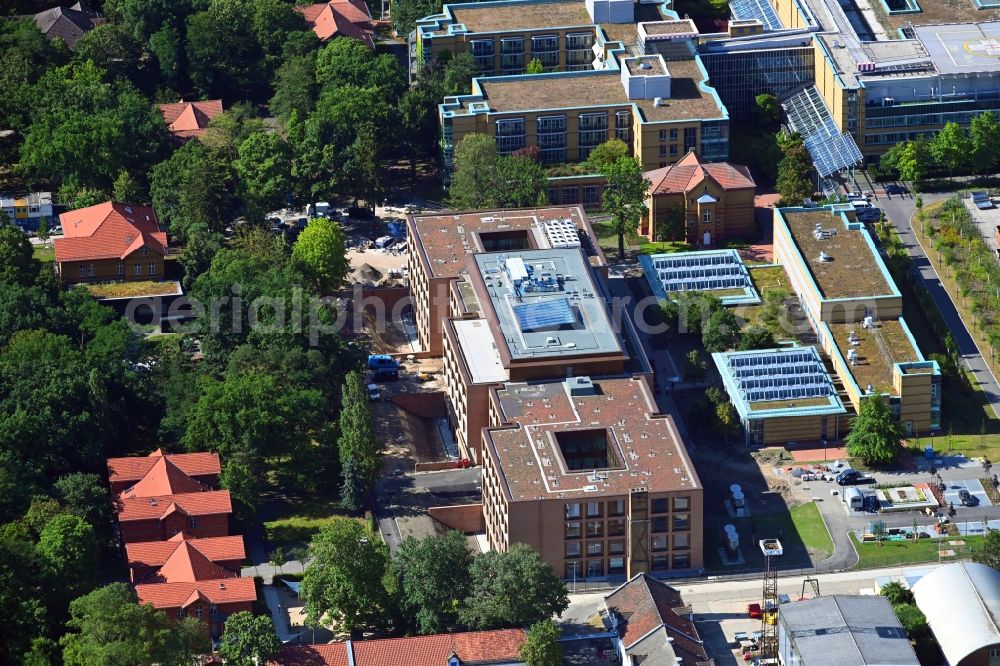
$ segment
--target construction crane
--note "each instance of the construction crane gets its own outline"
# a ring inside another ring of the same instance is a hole
[[[778,649],[777,626],[779,603],[777,589],[777,558],[783,554],[783,548],[781,542],[776,539],[761,539],[759,543],[765,562],[761,608],[761,636],[759,644],[760,665],[776,665],[778,661]]]

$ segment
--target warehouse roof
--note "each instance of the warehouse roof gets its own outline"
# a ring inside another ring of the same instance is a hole
[[[788,639],[805,664],[812,666],[865,666],[879,664],[898,666],[917,666],[919,662],[905,632],[886,598],[879,596],[856,596],[834,595],[781,605],[778,621],[784,626]]]
[[[956,664],[983,647],[1000,645],[1000,572],[986,565],[972,562],[959,562],[940,567],[919,580],[912,589],[918,606],[925,616],[948,662]]]

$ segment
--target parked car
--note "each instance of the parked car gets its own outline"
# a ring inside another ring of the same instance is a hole
[[[874,479],[863,474],[859,470],[851,469],[847,469],[836,476],[836,483],[841,486],[867,484],[874,483]]]
[[[885,187],[886,194],[891,195],[895,194],[900,195],[908,193],[908,188],[902,185],[896,184],[890,184]]]
[[[369,401],[378,401],[381,399],[381,395],[379,387],[375,384],[367,384],[367,388],[368,396]]]
[[[960,501],[963,506],[970,507],[975,506],[978,502],[976,497],[971,494],[969,490],[964,488],[959,490],[958,494]]]
[[[372,373],[373,377],[380,379],[398,379],[399,371],[399,363],[393,358],[387,355],[369,355],[368,360],[368,368]]]
[[[762,616],[762,609],[760,603],[752,603],[747,606],[748,615],[750,619],[760,619]]]

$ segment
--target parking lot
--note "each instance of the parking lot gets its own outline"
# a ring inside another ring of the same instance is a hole
[[[959,497],[959,491],[963,489],[967,489],[976,501],[976,506],[991,506],[991,503],[979,480],[973,479],[969,480],[952,481],[947,483],[947,488],[944,494],[944,499],[945,505],[953,504],[957,508],[963,506]]]

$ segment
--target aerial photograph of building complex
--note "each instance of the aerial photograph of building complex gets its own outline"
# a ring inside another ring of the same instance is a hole
[[[861,666],[1000,666],[1000,396],[1000,0],[176,0],[5,0],[0,6],[0,429],[0,663],[16,666]]]

